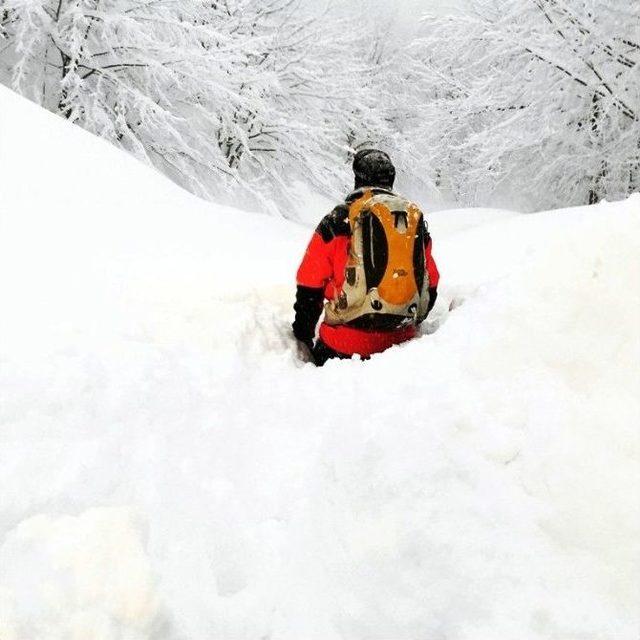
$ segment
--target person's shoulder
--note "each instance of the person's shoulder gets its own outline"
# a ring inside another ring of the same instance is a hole
[[[316,231],[322,238],[325,243],[331,242],[334,238],[341,236],[350,236],[350,230],[348,221],[349,209],[347,205],[343,203],[338,205],[328,214],[322,219],[317,228]]]

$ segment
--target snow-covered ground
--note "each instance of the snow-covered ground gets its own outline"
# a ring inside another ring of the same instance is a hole
[[[442,272],[441,295],[422,336],[369,361],[330,362],[323,370],[298,361],[289,333],[294,274],[311,229],[269,217],[215,206],[196,199],[113,148],[0,87],[0,639],[5,640],[259,640],[637,640],[640,630],[640,195],[622,203],[524,216],[502,211],[448,211],[430,215],[435,254]]]

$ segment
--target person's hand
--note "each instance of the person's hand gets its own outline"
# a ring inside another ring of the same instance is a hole
[[[295,327],[294,326],[293,337],[296,342],[296,350],[298,357],[303,362],[315,362],[315,358],[313,356],[313,339],[309,337],[300,335],[296,335]]]
[[[313,353],[313,341],[303,341],[296,338],[297,354],[299,359],[303,362],[309,362],[314,363],[315,361]]]

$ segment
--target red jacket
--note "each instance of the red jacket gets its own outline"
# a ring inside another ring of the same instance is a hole
[[[315,327],[322,311],[324,299],[333,300],[343,287],[350,240],[350,229],[348,219],[349,205],[363,192],[355,190],[347,199],[345,203],[337,207],[321,221],[311,239],[297,273],[296,319],[293,324],[294,333],[298,339],[310,345],[315,335]],[[320,327],[320,339],[334,351],[347,355],[359,354],[365,356],[383,351],[393,345],[408,340],[416,335],[416,327],[412,325],[391,331],[375,331],[359,329],[345,325],[331,326],[323,322]],[[431,297],[430,306],[435,302],[440,274],[432,255],[432,241],[429,234],[425,232],[425,256]],[[381,189],[374,189],[373,194],[386,191]]]

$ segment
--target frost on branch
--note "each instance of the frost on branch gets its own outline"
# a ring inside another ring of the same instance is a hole
[[[543,208],[621,198],[640,189],[640,3],[610,3],[603,0],[500,0],[496,2],[474,0],[471,11],[462,15],[424,18],[421,35],[411,46],[415,63],[415,84],[419,87],[426,117],[418,138],[458,199],[468,202],[485,201],[508,185],[536,208]]]
[[[363,39],[331,15],[302,11],[296,0],[227,0],[220,2],[157,0],[44,0],[40,2],[5,0],[2,15],[2,79],[19,92],[153,164],[199,196],[222,198],[230,190],[236,200],[239,192],[264,204],[275,197],[282,208],[293,199],[292,182],[303,177],[319,188],[339,191],[345,187],[343,170],[351,142],[365,130],[383,132],[383,109],[378,116],[360,96],[366,92],[354,79],[367,73],[357,54]]]
[[[296,187],[299,181],[338,199],[349,186],[349,155],[364,144],[380,146],[392,154],[404,183],[420,196],[438,193],[456,202],[538,209],[620,198],[640,189],[640,4],[587,0],[470,0],[467,11],[424,17],[419,26],[391,19],[401,11],[377,0],[361,0],[327,11],[300,0],[4,0],[0,6],[0,80],[39,103],[135,154],[199,196],[279,212],[291,218],[303,214],[305,204]]]

